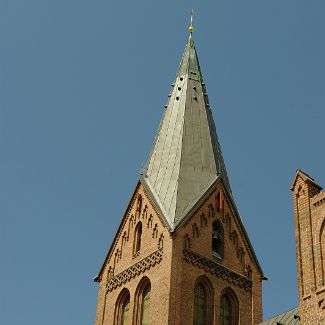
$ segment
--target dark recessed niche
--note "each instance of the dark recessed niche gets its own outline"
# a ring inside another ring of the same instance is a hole
[[[177,102],[179,99],[178,95],[176,98]]]
[[[183,77],[182,78],[181,76],[180,81],[183,81]]]
[[[181,87],[178,87],[179,92],[181,89]]]

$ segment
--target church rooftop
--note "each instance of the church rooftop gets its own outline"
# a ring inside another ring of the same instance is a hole
[[[186,217],[198,201],[218,179],[222,180],[230,195],[231,193],[229,182],[210,107],[206,89],[203,79],[192,35],[190,35],[181,60],[171,94],[167,105],[151,152],[142,177],[142,181],[152,194],[171,230],[175,229]]]
[[[300,323],[300,317],[299,308],[296,308],[276,316],[271,319],[270,319],[259,324],[260,325],[299,325]]]

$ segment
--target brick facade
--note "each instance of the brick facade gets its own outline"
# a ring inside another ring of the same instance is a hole
[[[210,289],[211,317],[209,324],[219,324],[221,293],[225,290],[231,291],[238,301],[238,323],[243,325],[256,324],[262,321],[262,276],[247,242],[235,209],[221,181],[219,181],[206,193],[201,202],[193,212],[178,229],[171,233],[156,209],[150,197],[140,182],[135,191],[117,234],[111,247],[98,278],[99,289],[95,325],[116,325],[114,322],[116,303],[121,292],[127,288],[130,293],[130,314],[128,325],[135,325],[134,316],[136,312],[135,295],[140,282],[144,277],[148,278],[151,284],[149,325],[172,325],[193,324],[194,288],[198,280],[208,284]],[[224,258],[220,260],[212,255],[212,225],[218,219],[224,230]],[[134,255],[134,245],[135,227],[140,221],[142,225],[142,237],[141,248],[138,254]]]
[[[303,325],[325,325],[325,192],[321,192],[321,187],[315,183],[315,181],[306,174],[298,170],[292,187],[293,195],[295,226],[297,270],[301,323]]]
[[[190,34],[165,110],[151,153],[106,258],[96,279],[99,286],[95,325],[206,325],[219,325],[221,318],[229,325],[258,325],[262,320],[262,280],[265,279],[234,202],[203,79],[193,39]],[[302,325],[325,325],[325,192],[305,173],[298,171],[292,187],[294,206],[297,266],[301,321]]]

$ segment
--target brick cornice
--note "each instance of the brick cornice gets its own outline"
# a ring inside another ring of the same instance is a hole
[[[115,276],[109,280],[108,280],[106,285],[107,291],[111,291],[124,284],[147,270],[148,270],[161,262],[163,253],[162,249],[157,250],[141,260]]]
[[[221,265],[193,251],[189,249],[184,249],[183,252],[184,258],[186,262],[193,264],[193,265],[205,270],[207,272],[209,272],[217,277],[227,281],[230,283],[242,288],[247,291],[252,291],[252,281],[249,279]]]

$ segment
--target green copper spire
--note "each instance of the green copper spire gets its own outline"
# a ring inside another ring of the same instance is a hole
[[[194,42],[191,35],[190,36],[183,54],[183,56],[177,73],[177,77],[181,75],[186,75],[186,73],[189,77],[199,80],[197,81],[202,81],[202,77],[200,68],[194,43]]]
[[[164,217],[172,230],[178,227],[191,211],[195,205],[218,179],[222,180],[228,191],[231,195],[230,187],[209,103],[193,39],[190,33],[176,77],[175,82],[150,155],[142,177],[142,182],[151,192]]]

